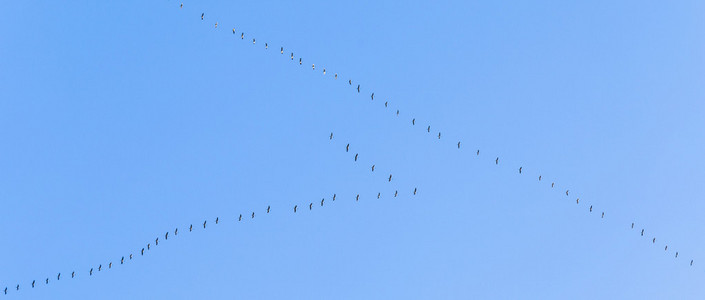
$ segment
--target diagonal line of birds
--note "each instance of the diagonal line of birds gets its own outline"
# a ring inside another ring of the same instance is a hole
[[[396,117],[400,117],[400,109],[391,108],[392,106],[388,100],[381,100],[372,90],[369,94],[369,101],[383,103],[385,109],[390,109]],[[288,60],[296,62],[298,58],[298,64],[302,66],[304,61],[302,57],[295,57],[294,52],[282,46],[278,46],[280,55],[285,55]],[[318,66],[314,63],[311,63],[311,69],[316,72],[316,67],[325,76],[331,76],[334,80],[338,80],[339,74],[336,72],[332,72],[324,67]],[[347,86],[353,88],[353,92],[364,96],[363,87],[358,83],[351,79],[347,79]],[[441,140],[443,136],[441,131],[432,130],[431,124],[425,124],[424,128],[427,134],[431,134],[435,140]],[[461,141],[453,142],[453,147],[461,150],[465,150]],[[473,149],[470,154],[480,158],[480,149]],[[524,166],[520,166],[516,169],[518,174],[525,175]],[[412,117],[410,121],[411,126],[414,127],[418,124],[417,119]],[[493,161],[495,165],[500,165],[500,157],[495,157]],[[557,189],[558,187],[555,181],[551,181],[551,189]],[[245,32],[239,32],[239,36],[241,40],[245,40]],[[535,177],[538,182],[542,182],[543,176],[539,174]],[[605,211],[599,211],[600,218],[604,219],[606,215]],[[571,196],[570,190],[566,189],[564,192],[567,198]],[[581,199],[577,196],[575,199],[576,204],[581,204]],[[269,47],[268,42],[264,42],[264,50],[268,50]],[[201,13],[201,20],[206,22],[205,13]],[[592,204],[588,209],[588,213],[592,213],[594,209]],[[645,230],[643,227],[640,232],[641,236],[645,236]],[[234,26],[231,31],[234,35],[238,32]],[[253,36],[251,44],[256,45],[256,40]],[[214,29],[218,28],[218,22],[214,22]],[[634,229],[636,223],[632,222],[630,228]],[[694,260],[691,259],[688,265],[693,266]],[[664,251],[668,251],[668,246],[664,244]],[[656,243],[655,237],[652,237],[652,244]],[[676,251],[673,257],[678,258],[678,252]],[[183,7],[182,3],[179,7]]]

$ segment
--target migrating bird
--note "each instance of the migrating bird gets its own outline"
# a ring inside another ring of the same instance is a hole
[[[190,233],[191,232],[193,227],[192,223],[189,228]]]
[[[540,174],[538,180],[541,181],[542,176]]]
[[[109,270],[112,266],[112,262],[110,262],[109,265]]]
[[[359,194],[357,194],[356,199],[356,201],[359,201]]]
[[[255,213],[253,212],[252,211],[251,218],[254,218],[255,217]]]
[[[374,100],[374,91],[371,95],[371,100]]]
[[[133,257],[133,256],[132,252],[129,256],[130,261]]]
[[[579,204],[579,198],[576,199],[576,204]]]
[[[4,294],[7,294],[7,287],[5,287],[4,292]]]
[[[268,49],[268,45],[269,44],[265,43],[265,49]]]
[[[141,254],[143,257],[144,254],[144,250],[146,249],[142,248],[141,250]]]
[[[302,65],[302,58],[300,58],[300,62],[299,60],[300,65]]]
[[[124,264],[124,255],[121,259],[120,264]]]
[[[602,212],[601,218],[604,218],[604,212]]]
[[[522,167],[519,168],[519,172],[521,175],[522,171]]]
[[[49,283],[49,279],[48,276],[45,280],[45,284],[48,284]]]
[[[592,212],[592,204],[589,209],[590,212]]]
[[[167,240],[168,240],[168,236],[169,232],[166,232],[165,235],[164,239]]]
[[[102,264],[100,264],[98,268],[98,271],[101,271],[102,267]]]
[[[644,234],[644,229],[642,229],[641,232],[641,236],[645,235]]]
[[[218,27],[218,23],[216,22],[215,24],[215,28],[217,28]]]
[[[381,193],[378,193],[377,198],[378,199],[380,199],[381,195]]]
[[[268,205],[267,209],[267,213],[271,212],[270,211],[270,206]]]
[[[690,261],[690,266],[694,265],[693,264],[693,260]]]
[[[21,285],[17,284],[16,289],[17,290],[19,290],[20,286]]]
[[[349,78],[349,85],[351,85],[351,80]]]
[[[203,228],[207,228],[206,227],[207,220],[204,220],[203,224]]]
[[[321,201],[320,206],[323,206],[325,198],[324,200],[324,197]]]
[[[244,39],[244,32],[242,32],[241,35],[241,39]]]
[[[297,209],[297,205],[295,205],[294,207],[294,211],[296,214]]]
[[[93,268],[91,268],[89,272],[89,276],[92,276],[93,270]]]
[[[291,56],[291,60],[295,59],[294,58],[294,55],[292,51]]]
[[[412,125],[415,125],[415,118],[413,118],[412,121]]]
[[[498,164],[498,156],[496,159],[496,164]]]
[[[61,273],[58,273],[57,278],[57,280],[60,280]]]
[[[676,252],[675,255],[676,259],[678,256],[678,252]]]
[[[551,187],[553,188],[555,184],[556,183],[552,182]]]
[[[239,217],[238,221],[241,221],[242,219],[242,214],[240,214]]]
[[[218,216],[215,221],[216,224],[218,224],[219,220]]]
[[[391,182],[392,177],[392,173],[391,175],[390,173],[388,181]]]
[[[438,139],[442,138],[441,137],[441,133],[439,131],[438,135]]]
[[[358,157],[358,156],[357,152],[354,158],[354,161],[357,161]]]
[[[430,124],[427,128],[427,132],[430,132]]]
[[[566,190],[566,196],[568,196],[569,192],[569,190]]]
[[[346,152],[350,151],[349,150],[350,143],[349,145],[349,142],[346,146]]]
[[[388,107],[388,103],[389,102],[385,101],[385,107]]]
[[[632,223],[631,226],[632,230],[634,227],[634,223]]]
[[[159,245],[158,244],[158,238],[156,238],[155,241],[155,246]]]
[[[253,37],[253,44],[255,44],[255,39]]]
[[[332,199],[334,200],[332,201],[335,201],[336,197],[336,196],[335,192]]]
[[[415,196],[417,192],[417,188],[415,188],[413,193]]]
[[[652,243],[655,243],[655,238],[653,238],[652,241]]]
[[[183,8],[183,3],[181,3],[180,6],[180,8]]]
[[[332,140],[333,136],[333,132],[331,132],[329,138],[329,140]]]
[[[36,280],[33,280],[31,284],[31,287],[34,288],[35,286],[35,284]]]
[[[283,54],[283,47],[280,48],[280,53]]]
[[[315,70],[315,64],[312,64],[312,70]]]
[[[202,13],[201,18],[202,21],[204,18],[204,13]]]
[[[309,208],[311,211],[312,209],[312,203],[310,203]]]
[[[236,31],[234,27],[232,30],[233,35],[234,34],[236,34]]]
[[[479,156],[480,150],[478,149],[476,153],[477,156]]]
[[[147,250],[150,250],[150,244],[149,243],[147,244]],[[100,268],[99,268],[100,269]],[[99,270],[100,271],[100,270]]]
[[[375,166],[376,165],[372,165],[372,169],[371,167],[373,173]]]
[[[399,110],[396,110],[396,114],[398,117],[399,113]]]
[[[357,91],[359,94],[360,90],[360,86],[358,83],[357,87]]]
[[[74,278],[75,276],[75,271],[72,271],[71,278]]]
[[[457,145],[458,149],[460,149],[460,143],[459,141]]]

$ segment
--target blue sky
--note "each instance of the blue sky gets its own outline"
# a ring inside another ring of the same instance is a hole
[[[1,5],[0,34],[0,289],[9,286],[7,299],[155,299],[473,299],[595,299],[704,298],[702,283],[705,278],[704,227],[705,161],[705,4],[701,2],[594,1],[589,3],[444,1],[280,2],[183,1],[168,1],[73,2],[7,1]],[[88,276],[88,270],[112,262],[114,267]],[[137,256],[121,266],[119,259],[132,253]],[[148,242],[153,246],[143,257],[137,254]],[[180,233],[163,241],[165,231]]]

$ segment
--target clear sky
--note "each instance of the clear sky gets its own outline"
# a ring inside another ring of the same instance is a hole
[[[2,1],[0,24],[0,290],[9,286],[7,299],[681,299],[705,298],[705,201],[705,1],[591,1],[577,4],[563,1],[237,1],[166,1],[82,1]],[[149,242],[152,247],[142,256],[138,253]]]

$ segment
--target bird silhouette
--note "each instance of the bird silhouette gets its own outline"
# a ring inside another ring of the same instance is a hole
[[[254,37],[253,40],[253,44],[255,44],[256,43]]]
[[[311,211],[312,209],[312,203],[310,203],[309,208]]]
[[[324,197],[321,201],[320,206],[323,206],[325,198],[324,200]]]
[[[269,213],[270,211],[270,207],[268,204],[267,211],[265,212]]]
[[[519,168],[519,172],[521,175],[522,171],[522,167]]]
[[[576,199],[576,204],[579,204],[579,198]]]
[[[430,132],[430,124],[427,128],[427,132]]]
[[[357,88],[357,92],[360,93],[360,86],[358,83]]]
[[[566,196],[568,196],[569,192],[569,190],[566,190]]]
[[[384,105],[386,106],[384,107],[388,107],[388,103],[386,100]]]
[[[439,131],[438,135],[438,139],[442,138],[441,137],[441,133]]]
[[[9,288],[5,287],[4,292],[4,294],[7,294],[7,289]]]
[[[265,49],[268,49],[268,43],[265,43]]]
[[[678,252],[676,252],[675,255],[676,259],[678,256]]]
[[[193,227],[192,223],[189,228],[190,233],[191,232]]]
[[[693,260],[690,261],[690,266],[694,265],[693,264]]]
[[[356,199],[356,201],[359,201],[359,196],[361,195],[357,194]]]
[[[292,51],[291,56],[291,60],[295,59],[294,58],[294,55]]]
[[[124,256],[123,256],[120,261],[120,264],[124,264]]]
[[[477,150],[476,155],[479,156],[480,150]]]
[[[413,193],[415,196],[417,192],[417,188],[415,188]]]
[[[143,247],[141,250],[141,254],[143,257],[145,249]]]
[[[324,67],[323,69],[323,73],[325,76],[326,72],[326,70]]]
[[[167,240],[168,240],[168,236],[169,232],[166,232],[165,235],[164,239]]]
[[[396,189],[395,192],[394,197],[397,197],[398,193],[398,192]]]
[[[254,218],[255,217],[255,213],[253,212],[252,211],[251,218]]]
[[[329,138],[329,140],[332,140],[333,136],[333,132],[331,132]]]
[[[498,158],[497,156],[495,163],[496,162],[497,165],[498,163]]]
[[[236,31],[234,27],[232,30],[233,35],[234,34],[236,34]]]
[[[460,149],[460,143],[459,141],[457,145],[458,149]]]
[[[336,79],[336,81],[338,76],[336,72],[334,75],[334,79]]]
[[[551,185],[552,189],[555,185],[555,183],[552,183]]]
[[[158,244],[158,238],[156,238],[155,241],[155,246],[159,245]]]
[[[376,165],[372,165],[371,169],[373,173],[375,166]]]
[[[17,290],[19,290],[20,286],[21,285],[17,284],[16,289]]]
[[[214,26],[216,29],[218,27],[218,23],[216,22]]]
[[[604,218],[605,213],[603,212],[602,211],[601,218]]]
[[[299,60],[300,65],[302,65],[302,58],[300,58],[300,62]]]
[[[93,270],[93,268],[91,268],[89,272],[89,276],[92,276]]]
[[[399,110],[396,110],[396,114],[398,117],[399,113]]]
[[[61,273],[58,273],[57,276],[57,280],[60,280]]]
[[[147,250],[150,250],[150,245],[148,242],[147,246]]]
[[[349,142],[346,146],[346,152],[350,151],[349,150],[350,145]]]
[[[72,271],[71,276],[71,278],[74,278],[75,276],[75,271]]]
[[[590,212],[592,212],[592,204],[589,209]]]
[[[33,280],[31,284],[31,287],[34,288],[35,286],[35,284],[36,280]]]
[[[183,8],[183,3],[181,3],[180,6],[180,8]]]
[[[354,161],[357,161],[358,157],[358,154],[356,154],[354,158]]]
[[[207,228],[206,227],[207,220],[204,220],[203,224],[203,228]]]
[[[392,176],[392,174],[390,174],[388,180],[388,182],[391,182]]]
[[[378,193],[377,198],[378,199],[380,199],[381,195],[381,193]]]
[[[634,223],[632,223],[631,226],[632,230],[634,227]]]
[[[241,40],[244,40],[244,32],[241,32]]]
[[[655,243],[655,238],[653,238],[652,241],[652,243]]]
[[[109,265],[109,270],[112,266],[112,262],[110,262]]]
[[[46,278],[45,280],[45,284],[48,284],[49,282],[49,278]]]
[[[641,236],[645,235],[644,234],[644,229],[642,229],[641,232]]]
[[[238,221],[241,221],[242,219],[242,214],[240,214],[239,217]]]
[[[332,200],[335,201],[336,197],[336,194],[334,193]]]
[[[312,70],[315,70],[315,64],[312,64]]]
[[[294,211],[296,214],[297,209],[297,205],[295,205],[294,207]]]
[[[540,175],[539,174],[538,180],[541,181],[542,176]]]
[[[283,54],[283,47],[280,48],[280,53]]]
[[[98,271],[101,271],[102,267],[102,264],[100,264],[98,268]]]
[[[133,257],[133,256],[132,252],[129,256],[130,261]]]
[[[201,18],[202,21],[204,18],[204,13],[202,13]]]

